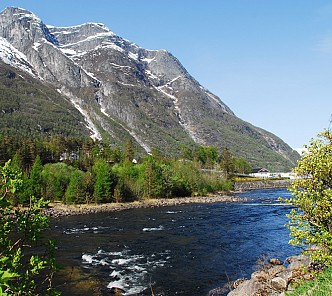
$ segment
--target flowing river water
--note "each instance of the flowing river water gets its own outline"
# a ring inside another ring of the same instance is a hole
[[[56,239],[58,244],[57,256],[61,265],[79,267],[87,274],[92,275],[99,280],[104,287],[104,295],[110,295],[111,288],[117,287],[125,291],[124,295],[152,295],[151,286],[155,296],[159,295],[170,296],[176,295],[191,296],[207,295],[209,290],[223,286],[234,279],[250,276],[257,266],[257,259],[276,257],[282,259],[299,253],[298,249],[288,245],[289,231],[284,225],[289,221],[285,215],[290,211],[290,206],[279,202],[277,197],[289,197],[290,193],[285,189],[270,189],[249,191],[235,195],[248,198],[248,201],[232,203],[194,204],[166,207],[133,209],[117,212],[65,217],[51,221],[52,237]],[[81,290],[70,292],[63,289],[63,295],[92,295]]]

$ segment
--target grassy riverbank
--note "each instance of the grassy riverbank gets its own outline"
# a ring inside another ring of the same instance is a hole
[[[326,269],[321,273],[313,280],[304,282],[293,291],[286,294],[288,296],[304,296],[308,295],[313,296],[321,296],[332,295],[332,267],[330,267]]]

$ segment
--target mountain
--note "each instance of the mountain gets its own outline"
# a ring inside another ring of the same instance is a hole
[[[147,50],[115,34],[102,24],[96,23],[88,23],[72,27],[61,27],[47,26],[32,12],[20,8],[10,7],[0,13],[0,86],[2,90],[0,97],[0,107],[2,111],[0,122],[6,122],[0,129],[13,132],[8,125],[15,124],[20,131],[34,134],[39,132],[88,135],[96,139],[108,140],[116,144],[122,144],[131,138],[143,153],[156,148],[167,154],[178,154],[182,145],[193,147],[200,145],[215,146],[220,149],[229,148],[234,155],[245,158],[254,166],[264,166],[273,170],[287,170],[294,166],[300,156],[280,139],[272,134],[240,119],[216,96],[197,82],[171,53],[165,50]],[[52,120],[53,116],[59,122],[58,126]]]

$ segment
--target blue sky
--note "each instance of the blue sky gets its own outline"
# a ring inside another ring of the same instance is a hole
[[[332,111],[332,1],[315,0],[170,0],[166,1],[146,0],[92,0],[62,1],[36,0],[14,1],[0,0],[0,11],[9,6],[18,6],[31,10],[42,19],[45,24],[60,26],[69,26],[89,22],[101,22],[117,34],[145,48],[152,49],[166,49],[176,56],[189,72],[194,77],[205,87],[217,95],[242,119],[271,132],[280,137],[293,148],[301,147],[306,144],[322,130],[329,127]]]

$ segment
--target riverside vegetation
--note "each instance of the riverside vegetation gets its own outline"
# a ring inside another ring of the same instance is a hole
[[[48,218],[43,215],[41,211],[46,204],[42,198],[38,199],[31,198],[29,206],[24,208],[20,207],[13,207],[10,202],[22,186],[21,174],[14,170],[9,160],[0,171],[0,225],[1,229],[0,234],[0,295],[60,295],[57,291],[53,289],[52,284],[53,273],[56,269],[54,257],[54,248],[55,246],[53,241],[45,241],[41,239],[41,233],[48,225]]]
[[[18,140],[17,138],[3,137],[0,142],[2,146],[0,159],[5,160],[12,159],[11,166],[17,171],[22,172],[23,190],[10,201],[13,205],[21,204],[25,205],[29,203],[31,195],[39,199],[42,195],[48,201],[60,201],[66,204],[126,202],[155,198],[187,197],[197,195],[205,195],[211,192],[231,190],[232,186],[231,177],[234,172],[244,173],[252,170],[244,159],[234,158],[226,148],[220,154],[215,147],[199,147],[193,151],[187,147],[183,147],[181,157],[176,158],[164,156],[157,149],[150,155],[135,159],[135,150],[133,145],[130,141],[121,149],[102,142],[94,142],[88,139],[79,139],[60,137],[54,137],[48,140],[34,139]],[[216,172],[202,169],[218,169],[225,173]]]
[[[295,206],[289,215],[290,221],[288,226],[293,238],[289,243],[301,246],[307,249],[305,253],[310,255],[311,259],[316,263],[320,264],[325,267],[323,273],[318,276],[316,280],[299,286],[291,295],[330,295],[332,292],[332,231],[332,134],[330,130],[326,130],[319,134],[317,139],[312,140],[308,147],[308,152],[302,158],[295,169],[295,173],[303,177],[294,181],[290,188],[293,196],[288,202]],[[307,246],[316,246],[313,248],[306,248]]]

